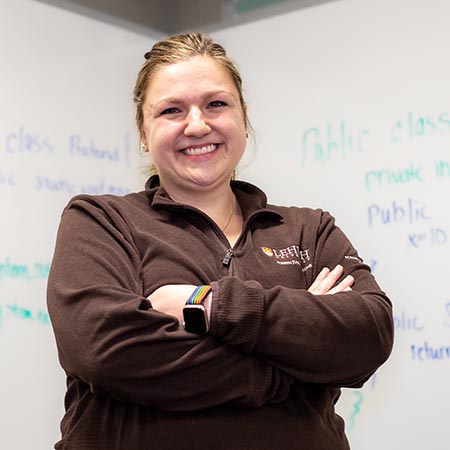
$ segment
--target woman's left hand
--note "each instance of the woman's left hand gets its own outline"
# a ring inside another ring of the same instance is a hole
[[[147,297],[154,309],[165,314],[171,315],[176,317],[181,326],[183,323],[183,308],[186,302],[197,286],[193,285],[164,285],[157,289]]]
[[[349,275],[343,279],[340,283],[336,284],[337,280],[340,278],[343,273],[344,269],[341,265],[337,265],[331,272],[329,268],[323,268],[313,283],[308,290],[315,295],[329,295],[334,294],[339,292],[343,292],[352,291],[351,287],[354,282],[354,278]]]

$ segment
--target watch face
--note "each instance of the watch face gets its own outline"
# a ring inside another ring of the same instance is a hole
[[[201,305],[185,305],[183,310],[184,322],[184,326],[186,330],[191,333],[200,334],[206,334],[209,328],[208,323],[207,316],[205,308]]]

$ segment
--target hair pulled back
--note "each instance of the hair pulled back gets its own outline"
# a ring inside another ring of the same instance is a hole
[[[214,42],[211,38],[200,33],[188,33],[170,37],[154,44],[151,50],[145,54],[145,61],[138,75],[134,91],[134,102],[136,106],[136,123],[139,130],[141,130],[143,125],[143,105],[147,88],[154,75],[160,68],[164,66],[181,62],[196,56],[207,56],[218,62],[226,71],[230,76],[238,92],[240,101],[243,111],[245,122],[248,128],[251,128],[249,122],[246,111],[246,105],[243,97],[242,88],[242,79],[238,70],[234,63],[229,59],[223,46],[218,43]]]

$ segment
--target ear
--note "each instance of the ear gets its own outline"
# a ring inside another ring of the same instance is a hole
[[[140,131],[140,147],[143,152],[147,152],[149,151],[147,143],[147,139],[144,131],[142,131],[144,130]]]

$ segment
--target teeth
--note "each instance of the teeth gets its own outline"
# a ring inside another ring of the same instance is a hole
[[[183,149],[183,153],[191,156],[195,155],[199,155],[209,153],[213,151],[217,148],[217,144],[213,144],[198,148],[188,148],[184,150]]]

